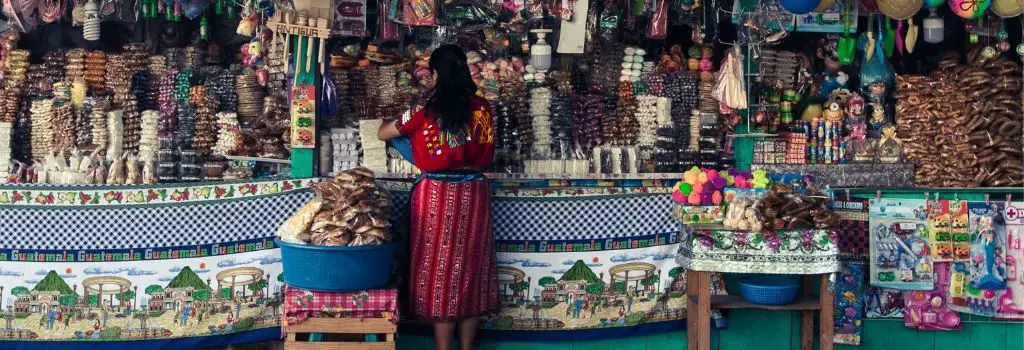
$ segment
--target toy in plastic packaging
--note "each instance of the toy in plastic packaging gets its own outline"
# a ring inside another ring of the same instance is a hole
[[[379,11],[378,16],[378,39],[381,41],[394,41],[399,39],[399,31],[397,23],[391,20],[387,11]],[[383,0],[378,2],[378,8],[390,8],[392,2],[400,2],[400,0]]]
[[[902,291],[894,289],[873,287],[868,286],[866,294],[867,294],[865,304],[865,314],[867,318],[903,318],[904,314],[903,310],[904,304]]]
[[[961,328],[960,315],[956,312],[951,310],[947,291],[950,287],[950,267],[951,263],[947,262],[934,263],[935,281],[934,288],[929,291],[904,291],[904,323],[906,327],[922,330],[957,330]]]
[[[934,279],[932,255],[926,232],[927,204],[925,200],[900,199],[872,199],[869,203],[869,223],[871,231],[870,247],[871,259],[871,271],[870,282],[872,286],[906,290],[930,290],[934,287],[933,283]]]
[[[432,26],[436,25],[437,13],[437,5],[436,0],[409,0],[405,2],[403,14],[404,20],[404,24],[412,26]]]
[[[841,255],[853,257],[868,257],[869,248],[868,202],[864,199],[854,198],[846,198],[842,200],[837,199],[833,201],[833,211],[838,214],[840,218],[836,231],[838,235],[838,247]]]
[[[933,261],[938,262],[953,261],[953,245],[952,241],[950,204],[950,200],[929,200],[927,206],[928,210],[927,227],[928,234],[930,235],[929,241],[931,245]],[[966,205],[966,200],[963,204]]]
[[[997,202],[970,202],[968,208],[970,221],[971,255],[969,260],[971,269],[970,286],[975,289],[988,290],[1000,290],[1005,288],[1005,277],[1006,271],[1004,254],[1006,246],[1006,220],[1004,216],[1004,204]]]
[[[834,343],[852,345],[860,345],[864,317],[866,280],[867,266],[862,263],[842,263],[840,271],[837,276],[834,303],[834,334],[833,339]]]
[[[968,232],[970,219],[969,214],[969,204],[965,201],[950,201],[950,221],[949,226],[950,238],[953,255],[953,260],[962,261],[969,259],[971,250],[970,245],[970,233]]]
[[[996,316],[998,309],[997,292],[1006,289],[1006,251],[1007,245],[1006,220],[1004,216],[1005,204],[990,202],[969,202],[968,207],[970,224],[969,229],[970,243],[969,258],[965,261],[958,261],[953,265],[950,280],[952,284],[949,293],[953,309],[960,312],[989,317]]]
[[[439,22],[443,25],[454,27],[460,32],[477,32],[485,28],[491,27],[498,22],[500,15],[487,6],[472,0],[462,0],[451,4],[446,4],[444,8],[444,13]]]
[[[1013,202],[1006,206],[1004,216],[1006,220],[1005,259],[1005,274],[1006,288],[996,293],[998,307],[996,319],[1024,320],[1024,267],[1020,266],[1024,263],[1024,202]]]

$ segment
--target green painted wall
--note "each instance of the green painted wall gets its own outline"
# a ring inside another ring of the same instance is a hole
[[[836,350],[868,349],[879,350],[980,349],[991,350],[1024,350],[1024,323],[1014,323],[967,319],[963,330],[955,332],[926,332],[911,330],[904,327],[901,320],[871,320],[866,323],[865,334],[860,347],[837,345]],[[712,350],[784,350],[799,349],[799,313],[755,310],[733,310],[729,316],[730,325],[728,329],[712,332]],[[508,342],[483,342],[478,349],[485,350],[495,349],[508,350],[659,350],[663,349],[682,350],[686,348],[686,333],[681,331],[667,333],[602,341],[554,343]],[[433,349],[433,339],[428,337],[399,334],[398,350],[424,350]]]

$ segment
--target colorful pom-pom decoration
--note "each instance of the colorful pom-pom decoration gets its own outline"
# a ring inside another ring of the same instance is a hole
[[[699,205],[701,202],[701,197],[698,192],[692,192],[688,197],[688,203],[691,205]]]
[[[672,193],[672,197],[673,201],[680,204],[684,204],[688,201],[686,195],[682,194],[679,189],[680,188],[676,188]]]
[[[689,183],[681,182],[677,188],[682,194],[682,195],[687,196],[690,194],[693,189],[693,185]]]

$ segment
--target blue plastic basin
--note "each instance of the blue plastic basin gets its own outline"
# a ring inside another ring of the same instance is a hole
[[[381,288],[388,284],[392,268],[395,243],[354,247],[334,247],[291,244],[275,238],[275,242],[280,248],[285,282],[289,285],[304,289],[319,291],[356,291]]]
[[[744,300],[754,304],[763,305],[771,305],[775,306],[788,304],[792,302],[796,299],[799,288],[797,279],[788,276],[768,275],[754,275],[745,278],[739,282],[740,289],[740,293]]]

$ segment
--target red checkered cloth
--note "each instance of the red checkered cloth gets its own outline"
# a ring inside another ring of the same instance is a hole
[[[311,291],[285,285],[285,291],[284,310],[285,324],[298,324],[310,318],[385,318],[397,325],[399,318],[398,288],[394,287],[382,289],[353,292],[331,292]]]

